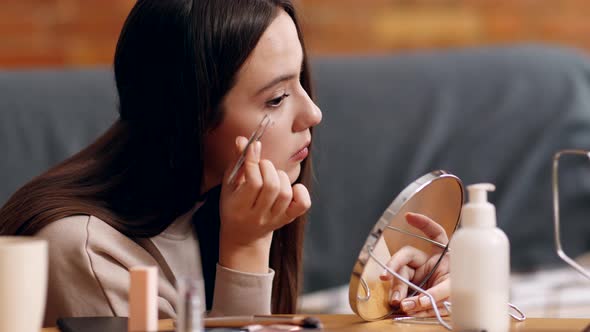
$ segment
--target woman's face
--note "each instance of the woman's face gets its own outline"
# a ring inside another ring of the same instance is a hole
[[[205,137],[205,184],[206,190],[220,183],[227,168],[232,167],[236,160],[236,137],[241,136],[249,138],[265,114],[269,114],[273,122],[266,130],[262,139],[261,159],[269,159],[276,168],[285,171],[288,175],[292,183],[298,178],[305,153],[305,148],[309,145],[311,138],[310,128],[318,124],[322,117],[321,111],[310,98],[299,82],[302,65],[303,55],[295,24],[285,11],[281,11],[261,37],[253,51],[237,73],[236,82],[233,88],[227,93],[222,102],[224,113],[222,123]]]

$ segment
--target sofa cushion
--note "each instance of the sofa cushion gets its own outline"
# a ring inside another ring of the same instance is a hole
[[[521,271],[560,264],[553,249],[551,173],[552,157],[559,148],[590,148],[590,61],[587,56],[573,50],[532,45],[515,47],[480,48],[399,54],[395,56],[363,58],[344,57],[319,59],[314,65],[319,105],[325,117],[316,132],[315,161],[317,182],[314,186],[312,211],[306,239],[306,287],[310,291],[348,283],[353,264],[368,233],[383,211],[404,187],[422,175],[436,169],[444,169],[460,177],[465,184],[493,182],[497,189],[489,198],[497,207],[498,224],[510,236],[512,270]],[[575,255],[590,250],[590,167],[590,163],[564,164],[561,191],[562,200],[563,237],[571,254]]]
[[[106,68],[101,69],[0,71],[0,152],[2,153],[0,165],[0,206],[4,203],[13,192],[34,176],[76,152],[91,142],[112,123],[116,116],[116,92],[114,87],[112,71]]]

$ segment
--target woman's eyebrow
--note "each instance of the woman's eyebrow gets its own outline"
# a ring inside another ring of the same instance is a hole
[[[268,83],[263,87],[256,92],[256,96],[276,85],[282,82],[290,80],[297,78],[298,74],[285,74],[277,77]]]
[[[256,92],[255,96],[257,96],[263,92],[280,83],[286,81],[290,80],[295,79],[299,76],[299,71],[298,73],[284,74],[277,77],[272,80]],[[304,59],[302,59],[300,67],[300,72],[303,68],[304,64]]]

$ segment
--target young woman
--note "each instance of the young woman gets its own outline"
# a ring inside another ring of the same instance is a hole
[[[16,192],[0,211],[0,234],[37,235],[48,239],[50,248],[49,284],[45,325],[55,325],[56,318],[71,316],[127,316],[129,268],[139,265],[154,265],[159,268],[158,305],[160,318],[175,317],[175,282],[178,277],[195,273],[201,268],[198,256],[200,246],[208,309],[215,315],[294,313],[299,287],[304,216],[311,204],[309,195],[310,149],[312,130],[322,119],[320,109],[314,104],[305,49],[293,6],[289,0],[139,0],[130,12],[119,38],[114,61],[115,78],[119,96],[119,118],[105,134],[87,148],[36,178]],[[267,113],[273,121],[259,142],[251,145],[235,182],[228,182],[228,175],[246,144],[247,138]]]

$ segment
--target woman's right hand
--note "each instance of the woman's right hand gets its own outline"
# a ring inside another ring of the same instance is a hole
[[[440,258],[444,255],[435,271],[423,287],[433,296],[442,315],[448,314],[441,303],[450,297],[450,264],[447,253],[441,249],[439,253],[428,254],[411,246],[404,246],[393,255],[386,265],[406,279],[417,285],[422,283],[424,279],[436,265]],[[395,307],[400,306],[406,314],[417,317],[430,317],[435,315],[428,297],[421,294],[410,297],[405,297],[409,294],[407,285],[389,273],[385,273],[379,277],[384,281],[393,280],[391,291],[390,304]],[[427,238],[446,245],[449,241],[446,232],[438,223],[424,215],[408,212],[405,216],[407,223],[423,233]]]
[[[236,140],[236,159],[226,170],[223,180],[220,201],[220,216],[221,220],[220,235],[219,264],[225,267],[245,272],[262,273],[267,273],[273,231],[278,229],[304,214],[311,207],[311,200],[307,188],[301,184],[292,185],[288,176],[284,171],[276,169],[270,160],[261,160],[261,142],[257,141],[250,145],[246,154],[244,163],[232,184],[228,183],[229,174],[247,143],[247,138],[239,136]]]

